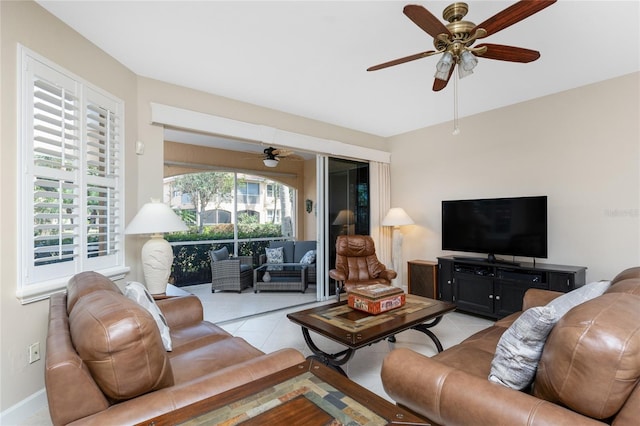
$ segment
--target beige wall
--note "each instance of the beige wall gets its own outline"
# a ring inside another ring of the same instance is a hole
[[[448,199],[540,195],[548,195],[549,249],[547,263],[588,266],[587,280],[609,279],[623,268],[640,264],[640,175],[639,88],[640,72],[630,75],[477,115],[460,120],[461,133],[453,137],[451,123],[423,129],[391,138],[392,205],[403,207],[417,224],[401,229],[404,235],[403,260],[420,259],[435,260],[441,252],[441,201]]]

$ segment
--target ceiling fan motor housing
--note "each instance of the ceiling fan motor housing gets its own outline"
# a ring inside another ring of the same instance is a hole
[[[472,45],[476,38],[471,38],[471,31],[477,26],[472,22],[462,20],[468,11],[468,4],[461,2],[450,4],[443,12],[443,18],[449,22],[446,27],[452,35],[445,35],[434,38],[434,45],[439,51],[443,50],[447,50],[457,59],[464,49],[464,47],[468,47]]]

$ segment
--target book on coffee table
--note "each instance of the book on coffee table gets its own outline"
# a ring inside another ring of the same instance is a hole
[[[381,313],[403,306],[405,303],[405,295],[402,289],[393,286],[382,284],[375,284],[373,285],[365,285],[352,288],[348,293],[348,304],[351,308],[370,313],[375,315]]]

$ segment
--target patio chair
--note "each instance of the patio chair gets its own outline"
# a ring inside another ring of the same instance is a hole
[[[244,288],[248,288],[253,286],[253,258],[249,256],[230,257],[227,247],[223,247],[222,249],[210,251],[212,278],[212,294],[217,290],[224,291],[236,291],[240,294]]]

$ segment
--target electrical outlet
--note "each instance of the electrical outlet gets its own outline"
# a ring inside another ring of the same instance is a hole
[[[39,360],[40,360],[40,347],[39,342],[38,342],[31,344],[29,347],[29,363],[33,363]]]

